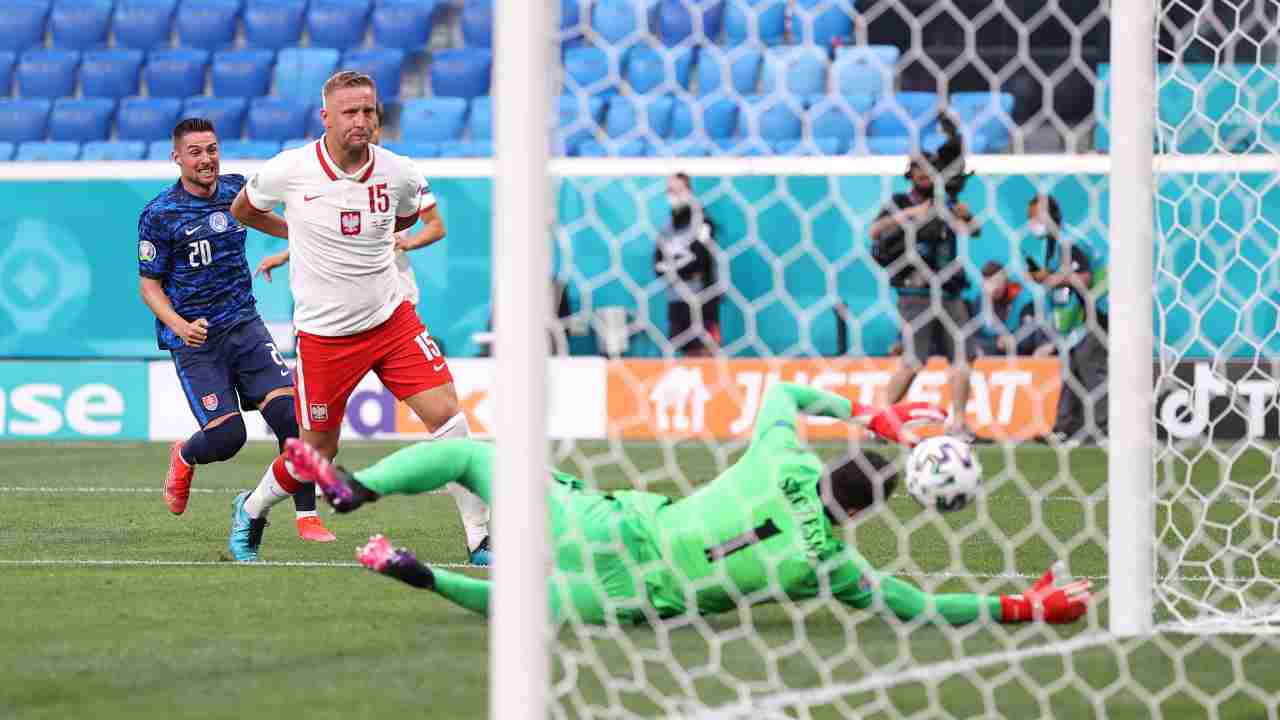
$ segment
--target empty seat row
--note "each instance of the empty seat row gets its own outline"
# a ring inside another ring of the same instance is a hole
[[[171,46],[174,33],[180,46],[215,50],[233,47],[241,20],[247,46],[278,49],[299,45],[305,27],[311,46],[350,49],[363,45],[370,26],[375,47],[421,52],[427,45],[437,5],[433,0],[378,0],[375,6],[370,0],[251,0],[244,6],[237,0],[119,0],[115,5],[108,0],[6,0],[6,32],[0,38],[0,49],[19,51],[43,45],[47,28],[53,48],[86,50],[106,46],[110,35],[116,46],[147,50]]]
[[[274,81],[277,96],[316,99],[325,80],[339,67],[364,71],[376,81],[382,98],[394,101],[400,94],[405,53],[396,49],[356,50],[341,54],[336,49],[312,48],[287,48],[278,52],[262,49],[210,52],[196,49],[155,50],[145,55],[140,50],[118,49],[80,51],[54,50],[29,50],[15,60],[13,54],[0,52],[0,94],[8,94],[15,79],[20,96],[56,98],[74,95],[78,82],[83,96],[118,98],[140,94],[140,79],[145,79],[150,97],[185,97],[204,93],[210,65],[213,94],[240,97],[267,95]]]
[[[18,143],[0,142],[0,161],[123,161],[168,160],[173,149],[172,140],[151,141],[95,141],[83,143],[68,141],[34,141]],[[269,141],[226,141],[220,143],[220,155],[226,159],[269,159],[282,150],[282,143]]]
[[[790,42],[827,47],[852,36],[855,15],[853,0],[712,0],[700,2],[685,0],[596,0],[591,9],[590,23],[595,35],[611,45],[632,42],[651,35],[670,47],[687,42],[691,37],[701,42],[722,40],[728,46],[747,45],[775,46]],[[482,4],[474,0],[464,2],[464,19],[467,4]]]

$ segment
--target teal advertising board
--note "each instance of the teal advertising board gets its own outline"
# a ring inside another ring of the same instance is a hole
[[[149,432],[149,381],[146,363],[139,361],[0,361],[0,441],[67,440],[147,440]]]

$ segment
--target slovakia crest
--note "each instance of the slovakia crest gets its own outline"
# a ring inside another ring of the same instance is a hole
[[[216,410],[220,404],[216,394],[209,394],[202,397],[201,400],[203,406],[206,410],[211,411]]]
[[[340,224],[342,235],[358,235],[361,231],[361,215],[360,211],[344,211],[340,213]]]
[[[210,216],[209,221],[210,226],[214,232],[220,233],[226,231],[229,225],[227,216],[221,212],[215,212]]]
[[[310,403],[309,409],[312,420],[320,422],[326,421],[328,418],[328,411],[327,404],[323,403]]]

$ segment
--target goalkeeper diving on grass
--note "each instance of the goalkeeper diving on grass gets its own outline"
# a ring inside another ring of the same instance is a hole
[[[1028,591],[1018,595],[930,594],[892,576],[877,573],[845,539],[840,527],[892,493],[898,478],[889,461],[873,451],[860,450],[829,472],[816,454],[799,444],[800,412],[848,420],[862,418],[870,430],[890,442],[912,442],[911,426],[947,419],[942,409],[923,403],[903,403],[879,412],[820,389],[776,382],[765,394],[746,454],[711,482],[681,500],[636,490],[594,491],[569,474],[552,471],[547,495],[554,567],[549,592],[553,617],[591,623],[644,623],[689,613],[712,614],[735,610],[739,605],[829,596],[858,609],[885,608],[906,621],[920,617],[958,625],[978,620],[1072,622],[1086,613],[1090,597],[1088,579],[1061,584],[1051,569]],[[289,441],[288,458],[305,480],[316,482],[336,512],[348,512],[387,495],[428,493],[456,481],[489,503],[495,474],[495,449],[490,443],[461,439],[411,445],[354,474],[330,463],[300,440]],[[378,535],[356,553],[363,566],[418,588],[433,591],[461,607],[488,614],[490,582],[420,563],[413,554]]]

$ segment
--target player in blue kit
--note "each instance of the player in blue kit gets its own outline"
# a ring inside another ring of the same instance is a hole
[[[195,466],[231,459],[246,442],[246,428],[240,412],[242,405],[258,409],[283,448],[285,439],[299,437],[294,407],[294,378],[257,311],[245,249],[247,229],[232,217],[229,207],[246,182],[242,175],[220,175],[218,140],[211,121],[188,117],[173,130],[173,159],[182,172],[179,181],[149,202],[140,215],[138,248],[141,297],[155,315],[159,347],[171,351],[176,371],[200,430],[172,446],[163,496],[171,512],[178,516],[185,511]],[[294,498],[299,536],[326,543],[335,539],[316,516],[314,484],[298,482],[282,454],[270,465],[256,489],[239,494],[233,502],[230,550],[236,561],[256,561],[269,507],[288,497]]]

